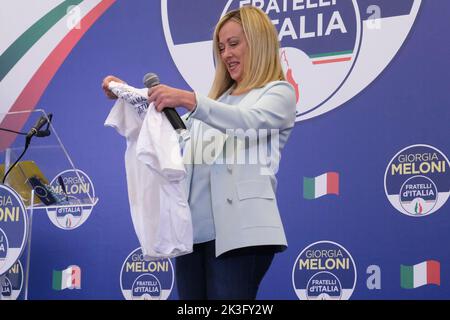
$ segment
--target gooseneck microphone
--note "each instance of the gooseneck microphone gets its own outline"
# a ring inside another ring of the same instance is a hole
[[[161,111],[163,111],[169,121],[174,129],[181,135],[184,140],[187,140],[189,134],[183,121],[176,110],[173,108],[165,108]],[[143,78],[143,83],[147,88],[151,88],[160,84],[159,77],[154,73],[147,73]]]
[[[52,113],[49,113],[48,116],[44,115],[40,116],[33,127],[26,133],[25,146],[22,152],[13,164],[12,164],[4,175],[1,184],[5,184],[6,179],[9,174],[12,170],[19,162],[22,158],[28,149],[32,138],[35,136],[40,137],[45,137],[51,135],[50,128],[50,124],[52,120]],[[25,135],[25,133],[16,132],[12,130],[5,130],[7,131],[19,134]],[[46,130],[41,130],[44,125],[48,124]]]
[[[40,117],[35,124],[29,131],[26,137],[26,139],[30,139],[34,136],[37,135],[42,137],[50,134],[50,133],[48,130],[48,134],[39,134],[41,131],[42,133],[41,128],[48,123],[49,123],[49,119],[51,122],[51,118],[52,114],[49,114],[48,118],[44,115],[40,116]]]

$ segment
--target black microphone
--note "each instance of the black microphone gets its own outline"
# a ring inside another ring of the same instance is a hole
[[[42,130],[38,130],[38,132],[36,134],[37,137],[46,137],[50,135],[51,133],[50,129],[50,125],[52,121],[53,114],[51,113],[49,113],[47,117],[48,120],[46,129],[41,131]]]
[[[29,131],[26,135],[25,144],[24,149],[21,154],[16,160],[13,165],[9,167],[8,171],[6,173],[3,177],[2,183],[4,184],[8,175],[14,167],[18,164],[21,159],[25,154],[30,144],[32,136],[36,136],[41,137],[49,136],[50,134],[49,126],[52,119],[52,114],[50,113],[48,117],[44,115],[40,116],[40,117],[35,124]],[[41,132],[41,128],[47,123],[47,128]],[[15,133],[21,134],[23,133],[16,132]],[[10,130],[6,131],[15,132]]]
[[[26,139],[30,139],[39,132],[44,125],[48,123],[48,118],[44,115],[40,117],[35,124],[29,131],[26,137]]]
[[[171,124],[174,129],[186,140],[185,136],[187,133],[186,127],[183,121],[176,110],[173,108],[165,108],[162,110]],[[149,88],[153,87],[160,84],[160,83],[159,79],[157,75],[153,73],[147,73],[143,78],[143,82],[146,87]]]

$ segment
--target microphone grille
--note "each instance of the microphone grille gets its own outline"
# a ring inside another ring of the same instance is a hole
[[[154,73],[148,73],[144,75],[143,80],[144,85],[148,88],[155,86],[160,84],[159,77]]]

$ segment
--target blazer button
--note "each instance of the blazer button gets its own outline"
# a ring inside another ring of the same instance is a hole
[[[232,198],[227,198],[227,202],[230,204],[232,204]]]

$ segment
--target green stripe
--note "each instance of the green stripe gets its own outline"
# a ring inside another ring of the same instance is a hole
[[[58,271],[53,270],[53,277],[52,286],[53,290],[61,290],[62,288],[62,273],[64,272]]]
[[[354,52],[351,50],[347,51],[336,52],[326,53],[310,55],[309,57],[312,58],[317,58],[333,56],[346,55],[351,54]]]
[[[62,3],[53,9],[29,28],[12,44],[5,51],[0,57],[0,82],[17,63],[33,46],[45,33],[67,14],[67,10],[70,6],[79,4],[84,0],[67,0]]]
[[[401,271],[400,269],[401,275],[401,287],[405,289],[413,289],[414,287],[414,275],[413,266],[407,266],[401,265]]]
[[[315,180],[314,178],[310,178],[304,177],[303,182],[303,197],[306,199],[315,199]]]

